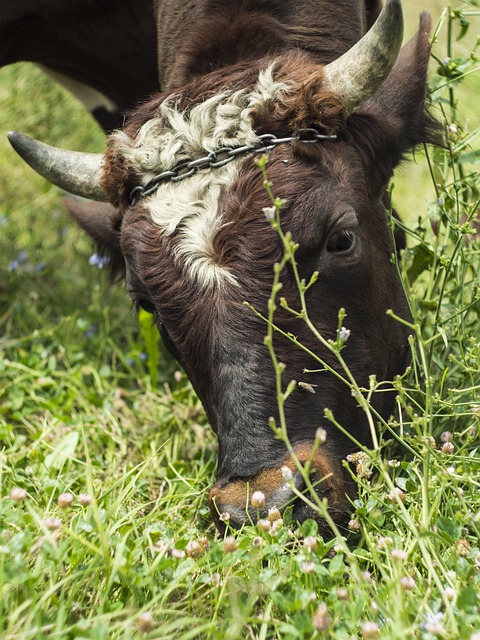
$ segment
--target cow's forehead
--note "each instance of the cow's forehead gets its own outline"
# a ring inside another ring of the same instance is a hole
[[[288,82],[275,80],[273,72],[274,64],[259,72],[256,83],[250,87],[238,89],[226,89],[196,104],[193,96],[191,106],[180,107],[181,96],[177,94],[168,97],[159,105],[157,115],[146,122],[133,138],[122,132],[115,133],[113,137],[117,153],[122,156],[131,171],[135,174],[143,186],[159,173],[170,169],[183,160],[194,160],[220,148],[257,144],[260,139],[253,126],[253,116],[270,104],[278,103],[293,87]]]

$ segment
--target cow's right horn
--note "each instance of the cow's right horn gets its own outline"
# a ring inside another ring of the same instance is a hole
[[[44,144],[17,132],[13,131],[8,134],[8,139],[12,146],[25,162],[31,166],[34,170],[53,184],[72,194],[99,201],[109,201],[100,183],[102,171],[103,155],[75,152],[60,149]]]

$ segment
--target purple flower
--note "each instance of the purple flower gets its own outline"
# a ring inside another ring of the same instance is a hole
[[[90,257],[87,263],[91,266],[96,266],[100,269],[102,269],[107,265],[110,263],[110,257],[106,256],[101,256],[96,253],[93,253]]]

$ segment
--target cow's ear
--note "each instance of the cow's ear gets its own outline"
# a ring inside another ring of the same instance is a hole
[[[390,74],[377,92],[353,115],[352,119],[373,117],[380,125],[383,131],[382,135],[378,137],[378,142],[386,148],[376,150],[378,159],[379,152],[384,158],[389,158],[392,169],[401,160],[404,154],[423,143],[442,144],[442,137],[438,122],[429,114],[425,104],[427,95],[427,71],[430,54],[429,36],[431,27],[431,16],[427,13],[421,13],[419,31],[401,50]]]
[[[119,225],[120,215],[117,209],[110,204],[77,199],[70,197],[64,198],[64,204],[66,208],[82,229],[84,229],[93,241],[101,254],[108,256],[111,260],[111,270],[114,275],[123,275],[125,269],[124,264],[124,259],[121,251]]]

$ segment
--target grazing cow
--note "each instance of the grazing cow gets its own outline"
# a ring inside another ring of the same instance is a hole
[[[285,369],[283,380],[301,382],[284,405],[289,445],[273,436],[269,418],[278,417],[276,376],[264,340],[266,325],[244,301],[266,316],[273,282],[273,266],[282,260],[283,244],[263,213],[271,206],[253,151],[268,153],[268,175],[274,194],[285,201],[280,213],[281,228],[299,244],[295,257],[300,277],[308,282],[314,273],[319,274],[307,294],[310,319],[325,339],[336,340],[339,308],[346,310],[345,325],[351,334],[341,354],[359,385],[368,387],[370,375],[387,382],[403,372],[409,360],[408,329],[385,312],[390,309],[402,319],[410,315],[392,256],[395,250],[383,200],[393,169],[411,148],[435,138],[435,124],[425,111],[430,19],[426,13],[421,15],[419,32],[401,51],[402,19],[400,0],[388,0],[376,22],[366,34],[365,6],[358,0],[187,0],[182,4],[166,0],[157,4],[161,79],[167,89],[133,112],[124,129],[111,135],[105,156],[82,155],[51,148],[13,132],[11,144],[40,173],[68,191],[112,204],[99,204],[98,215],[73,204],[73,214],[94,240],[124,268],[127,287],[134,304],[152,313],[168,348],[183,366],[202,401],[219,443],[217,481],[210,493],[211,510],[218,528],[222,527],[220,513],[229,512],[231,525],[240,526],[257,512],[248,508],[249,495],[259,489],[266,497],[263,515],[269,507],[291,505],[294,519],[316,518],[324,529],[325,525],[314,509],[297,495],[306,488],[294,461],[310,464],[311,479],[319,498],[327,498],[330,515],[340,525],[344,523],[354,491],[341,460],[359,445],[371,445],[373,433],[336,357],[309,332],[303,319],[279,304],[275,314],[274,349]],[[282,294],[291,309],[299,309],[299,293],[290,265],[281,272]],[[394,407],[392,393],[374,393],[372,410],[387,418]],[[326,430],[327,440],[317,449],[314,436],[320,426]],[[285,466],[291,470],[293,487],[284,481]],[[294,334],[304,349],[295,348],[287,336]],[[311,354],[317,352],[327,365],[321,368]],[[342,430],[325,417],[327,407]]]
[[[2,0],[0,12],[0,67],[20,61],[34,62],[78,97],[92,113],[102,127],[107,131],[121,126],[123,113],[158,89],[155,22],[152,0]]]

